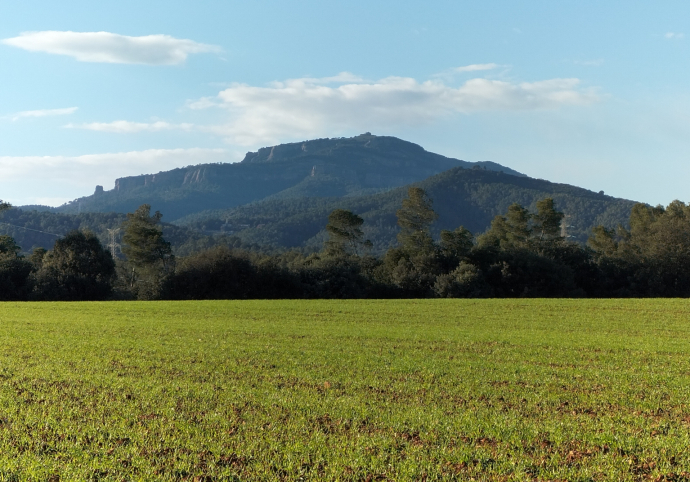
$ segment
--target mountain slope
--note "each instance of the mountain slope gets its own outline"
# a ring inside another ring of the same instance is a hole
[[[263,148],[256,152],[249,152],[242,162],[234,164],[205,164],[176,169],[152,175],[142,175],[117,179],[113,190],[107,191],[97,188],[94,195],[81,198],[53,210],[62,213],[97,212],[131,212],[144,203],[150,204],[165,214],[169,221],[203,210],[229,208],[269,198],[282,199],[331,196],[354,196],[383,191],[415,182],[457,166],[466,167],[476,166],[490,170],[502,171],[518,176],[522,174],[492,162],[470,163],[428,152],[418,145],[392,137],[375,136],[368,133],[351,138],[322,139]]]
[[[55,241],[73,230],[92,231],[104,246],[108,244],[110,240],[108,230],[121,227],[126,218],[126,214],[110,213],[98,213],[66,214],[13,208],[0,213],[0,235],[8,235],[12,237],[26,255],[37,247],[52,249]],[[246,245],[237,238],[225,235],[208,236],[188,228],[166,223],[161,223],[164,238],[171,243],[175,254],[184,255],[220,244],[233,247],[260,250],[258,246]],[[120,238],[122,233],[118,233],[117,242]]]
[[[475,233],[481,233],[487,228],[495,215],[505,213],[510,204],[517,202],[534,210],[536,201],[548,197],[554,198],[558,209],[566,214],[567,235],[581,242],[586,241],[592,227],[599,224],[615,227],[618,223],[626,225],[634,202],[607,196],[573,186],[525,177],[519,177],[499,172],[456,167],[415,184],[425,189],[432,199],[439,218],[434,227],[436,234],[442,229],[452,229],[463,225]],[[232,209],[203,212],[180,219],[175,223],[209,233],[227,232],[237,236],[245,242],[273,246],[318,248],[326,237],[324,230],[328,214],[335,208],[350,209],[365,219],[364,229],[366,236],[374,242],[376,251],[380,252],[394,243],[397,230],[395,213],[406,194],[407,187],[400,187],[380,194],[332,198],[270,199]]]

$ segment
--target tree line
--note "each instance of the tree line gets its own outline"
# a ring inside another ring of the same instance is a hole
[[[353,212],[339,208],[330,213],[326,227],[328,238],[319,252],[306,255],[293,250],[274,255],[220,246],[177,258],[161,232],[161,212],[151,213],[150,205],[142,205],[122,222],[122,256],[113,256],[91,232],[73,231],[56,242],[52,250],[34,249],[30,256],[21,256],[18,244],[9,236],[0,236],[0,300],[201,299],[503,297],[690,297],[690,206],[676,200],[666,207],[637,204],[631,210],[629,228],[596,226],[585,246],[567,238],[563,215],[550,197],[537,201],[535,213],[515,202],[504,214],[495,217],[486,231],[475,235],[462,226],[452,231],[445,230],[434,240],[431,228],[437,217],[432,201],[422,188],[411,187],[396,214],[399,231],[396,244],[379,257],[371,255],[372,243],[364,238],[363,219]],[[0,211],[10,205],[0,202]]]

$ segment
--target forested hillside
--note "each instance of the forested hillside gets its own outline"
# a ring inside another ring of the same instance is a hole
[[[407,186],[372,195],[336,197],[307,197],[280,199],[275,197],[230,209],[201,211],[163,225],[164,234],[172,243],[176,253],[185,254],[218,245],[274,251],[289,248],[297,248],[312,251],[319,250],[326,236],[325,230],[328,214],[335,209],[348,209],[363,217],[363,231],[373,244],[372,253],[382,253],[394,244],[398,230],[395,213],[407,191]],[[480,169],[465,169],[457,167],[416,184],[428,191],[439,217],[431,230],[436,238],[442,229],[453,229],[462,225],[476,234],[485,231],[495,215],[505,212],[509,205],[516,202],[533,209],[537,200],[550,196],[565,214],[565,234],[572,240],[584,243],[595,225],[611,226],[626,225],[634,202],[615,198],[572,186]],[[56,239],[75,229],[93,231],[104,244],[108,241],[107,229],[118,228],[126,217],[124,213],[96,213],[66,214],[44,211],[13,209],[0,214],[0,233],[12,236],[26,253],[35,247],[51,248]],[[162,211],[165,221],[169,217]]]
[[[428,194],[439,217],[432,230],[436,237],[442,229],[453,229],[462,225],[476,234],[485,231],[495,215],[505,212],[510,204],[516,202],[533,209],[537,200],[547,197],[553,198],[559,209],[565,213],[565,234],[571,239],[584,243],[591,232],[591,228],[600,224],[607,226],[626,225],[634,202],[615,198],[572,186],[480,169],[465,169],[457,167],[418,183]],[[329,212],[338,208],[347,209],[360,215],[365,221],[363,228],[366,237],[374,243],[374,252],[383,252],[394,243],[398,231],[395,214],[407,192],[407,186],[379,194],[362,196],[267,200],[227,210],[207,211],[179,219],[176,223],[208,234],[225,232],[237,236],[245,242],[260,245],[319,248],[326,236],[324,230]]]
[[[74,230],[93,232],[104,246],[109,243],[108,229],[118,229],[126,219],[126,214],[110,213],[85,213],[76,215],[55,213],[42,211],[28,211],[15,208],[0,212],[0,235],[8,235],[12,237],[24,253],[29,253],[35,248],[51,249],[56,241]],[[260,250],[260,247],[245,243],[236,237],[222,234],[209,236],[195,231],[189,228],[177,226],[169,223],[161,223],[164,235],[171,243],[176,254],[185,255],[219,245],[237,248]],[[119,240],[119,232],[115,240]]]

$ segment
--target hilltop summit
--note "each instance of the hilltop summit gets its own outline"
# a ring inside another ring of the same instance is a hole
[[[146,202],[164,213],[168,222],[202,210],[230,208],[268,198],[285,199],[307,197],[328,197],[361,195],[385,191],[422,180],[454,167],[471,168],[475,167],[520,176],[524,176],[513,170],[492,162],[471,163],[428,152],[419,145],[396,138],[365,133],[351,138],[330,138],[291,143],[262,148],[255,152],[249,152],[241,162],[222,164],[202,164],[151,174],[144,174],[116,179],[113,190],[97,189],[94,195],[79,198],[54,210],[65,213],[90,212],[129,212]]]

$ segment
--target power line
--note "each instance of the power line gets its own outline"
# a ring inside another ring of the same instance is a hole
[[[43,231],[25,227],[23,226],[15,225],[8,223],[4,222],[0,222],[0,224],[11,226],[18,228],[45,234],[57,237],[63,237],[63,235],[60,235]]]

